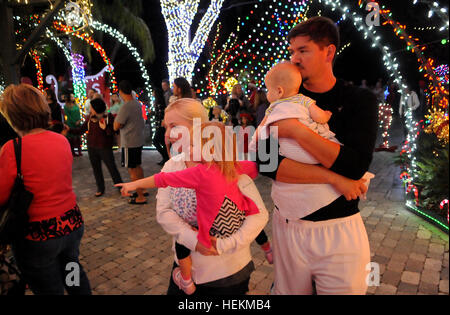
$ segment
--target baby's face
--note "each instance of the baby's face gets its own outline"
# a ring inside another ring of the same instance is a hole
[[[283,63],[274,66],[267,74],[265,78],[265,84],[268,91],[267,96],[268,101],[271,103],[280,99],[290,97],[297,94],[302,81],[301,75],[299,71],[295,66],[291,64]]]
[[[279,86],[270,80],[267,80],[267,76],[265,82],[265,83],[267,90],[267,100],[271,103],[272,103],[280,99],[281,97],[279,90]]]

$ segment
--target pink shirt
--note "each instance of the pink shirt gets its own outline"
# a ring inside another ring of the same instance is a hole
[[[30,222],[44,220],[56,217],[73,208],[76,204],[76,196],[72,188],[72,165],[73,159],[68,140],[62,135],[49,131],[45,131],[41,133],[28,135],[22,137],[22,161],[21,165],[25,188],[35,195],[28,211]],[[9,198],[10,193],[17,174],[17,169],[14,150],[14,146],[12,141],[8,141],[2,148],[0,152],[0,205],[5,204]]]
[[[247,215],[257,214],[259,211],[255,203],[241,193],[237,185],[237,180],[230,182],[226,180],[217,166],[213,165],[210,167],[204,164],[200,164],[195,167],[185,169],[185,170],[173,172],[163,172],[155,175],[155,183],[157,187],[162,188],[169,186],[191,188],[196,190],[197,206],[197,220],[199,228],[198,235],[198,239],[201,243],[209,248],[211,245],[209,232],[226,196],[235,203],[237,207]],[[241,174],[246,174],[253,178],[257,176],[257,168],[256,163],[248,161],[241,161],[238,171]]]

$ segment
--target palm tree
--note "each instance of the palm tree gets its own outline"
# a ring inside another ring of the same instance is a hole
[[[153,61],[155,56],[154,47],[150,31],[147,25],[141,17],[143,10],[141,0],[93,0],[92,14],[94,19],[115,27],[122,33],[126,35],[131,41],[136,43],[141,50],[143,60],[148,63]],[[114,65],[120,43],[116,43],[110,58]]]

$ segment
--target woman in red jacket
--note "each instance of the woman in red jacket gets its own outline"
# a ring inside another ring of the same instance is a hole
[[[35,195],[28,210],[29,222],[26,233],[23,238],[15,241],[12,247],[18,266],[34,294],[64,294],[64,288],[70,294],[92,294],[89,281],[78,259],[80,242],[84,231],[83,219],[76,201],[76,196],[72,188],[72,165],[73,159],[69,143],[63,135],[47,130],[50,117],[50,110],[42,93],[37,89],[27,84],[7,86],[0,102],[0,112],[22,139],[22,171],[25,188]],[[9,198],[17,172],[14,150],[12,141],[8,141],[0,150],[0,205],[4,205]]]

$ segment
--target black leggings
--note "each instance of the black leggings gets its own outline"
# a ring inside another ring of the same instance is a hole
[[[266,243],[268,240],[268,238],[264,230],[262,230],[256,238],[255,240],[258,245],[262,245]]]

